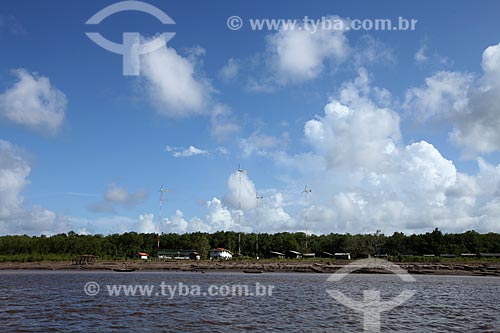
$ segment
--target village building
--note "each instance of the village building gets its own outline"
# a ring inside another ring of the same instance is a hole
[[[227,260],[232,259],[233,255],[230,251],[223,248],[217,248],[210,250],[210,259],[212,260],[216,259]]]

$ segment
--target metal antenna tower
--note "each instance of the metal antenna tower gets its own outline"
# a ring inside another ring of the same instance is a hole
[[[160,234],[161,230],[160,229],[162,218],[162,211],[163,195],[164,191],[165,193],[169,191],[168,189],[163,187],[163,185],[162,184],[159,191],[160,193],[159,206],[158,225],[158,236],[157,245],[158,251],[160,248]]]
[[[256,226],[259,222],[259,200],[263,200],[263,196],[259,196],[257,193],[256,198],[256,222],[257,220]],[[259,232],[260,231],[256,230],[256,258],[258,261],[259,257]]]
[[[239,230],[238,235],[238,254],[241,255],[241,174],[244,173],[246,174],[246,170],[241,169],[240,165],[238,165],[239,183],[238,202],[238,226]]]
[[[305,203],[304,213],[305,225],[305,251],[307,254],[308,250],[308,238],[307,240],[308,234],[308,228],[307,205],[308,202],[307,201],[308,194],[312,192],[312,189],[308,189],[306,184],[305,187],[303,191],[300,193],[304,193]]]

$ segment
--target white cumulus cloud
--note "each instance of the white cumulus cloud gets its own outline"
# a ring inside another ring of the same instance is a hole
[[[53,86],[47,77],[40,76],[35,73],[30,73],[24,69],[18,69],[11,72],[18,78],[16,83],[0,95],[0,115],[14,123],[28,128],[53,134],[57,133],[64,121],[67,103],[66,95]]]
[[[316,78],[324,69],[327,64],[335,66],[344,61],[349,53],[348,41],[343,30],[329,29],[319,29],[315,32],[304,29],[283,29],[267,38],[268,53],[270,57],[270,67],[274,73],[278,83],[283,84],[307,81]],[[332,19],[340,20],[340,17],[332,17]]]
[[[197,59],[203,52],[199,53],[199,48],[193,49],[197,52],[191,52],[190,56],[184,57],[177,53],[173,48],[163,47],[156,51],[148,54],[144,56],[142,71],[144,75],[146,87],[157,112],[168,117],[177,118],[187,117],[195,115],[207,114],[206,109],[210,102],[210,96],[213,91],[211,84],[197,71],[196,64]]]
[[[387,108],[380,107],[371,100],[372,90],[368,85],[369,81],[366,71],[361,69],[357,79],[350,83],[343,85],[338,98],[333,99],[330,103],[325,106],[324,115],[306,122],[304,129],[305,136],[316,152],[324,155],[329,165],[334,166],[341,166],[349,169],[361,167],[377,170],[387,168],[391,161],[391,156],[400,140],[399,119],[398,114]]]

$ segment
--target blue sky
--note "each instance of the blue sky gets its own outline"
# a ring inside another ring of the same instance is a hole
[[[269,232],[305,230],[305,213],[309,221],[308,230],[317,233],[342,232],[425,232],[436,227],[453,233],[473,229],[483,232],[500,231],[500,108],[500,43],[499,2],[485,0],[479,7],[473,1],[428,1],[418,4],[396,1],[315,2],[295,1],[148,1],[169,15],[177,24],[167,26],[145,13],[130,11],[114,14],[97,26],[84,25],[88,18],[115,1],[4,1],[0,10],[0,166],[0,234],[69,232],[100,233],[135,231],[153,232],[158,222],[158,189],[162,184],[169,189],[161,223],[161,232],[236,230]],[[356,19],[418,19],[415,31],[320,31],[313,33],[302,30],[252,31],[249,19],[300,19],[306,16],[313,19],[334,18],[349,22]],[[110,40],[121,42],[123,32],[138,32],[147,40],[166,30],[177,33],[162,49],[140,57],[140,76],[122,76],[122,56],[105,51],[86,36],[89,31],[99,32]],[[227,18],[235,14],[243,19],[243,27],[235,32],[227,27]],[[306,184],[313,189],[306,207],[301,192]],[[256,192],[264,196],[257,219],[255,203]],[[248,173],[236,173],[239,163]],[[238,196],[243,210],[238,213]]]

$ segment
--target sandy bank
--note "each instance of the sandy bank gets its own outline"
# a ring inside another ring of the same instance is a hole
[[[224,271],[239,272],[248,271],[277,272],[324,273],[331,274],[353,261],[340,261],[336,260],[328,261],[323,260],[313,261],[290,260],[274,261],[253,261],[249,260],[219,261],[185,261],[148,262],[134,261],[99,261],[94,264],[84,265],[74,265],[70,262],[32,262],[28,263],[12,262],[6,262],[0,263],[0,270],[86,270],[111,270],[124,267],[134,268],[138,271]],[[500,263],[494,262],[469,262],[435,263],[406,262],[402,263],[395,263],[412,274],[447,275],[488,276],[500,276]],[[356,273],[390,273],[381,268],[363,268]]]

